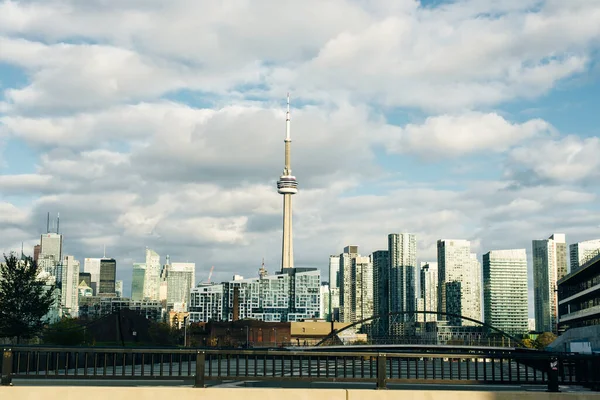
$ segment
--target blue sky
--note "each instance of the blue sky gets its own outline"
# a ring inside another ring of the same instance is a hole
[[[294,204],[296,265],[326,268],[329,254],[339,253],[347,243],[358,244],[364,254],[384,247],[389,232],[416,232],[419,260],[436,259],[435,244],[439,238],[469,239],[479,256],[492,249],[531,248],[531,240],[564,231],[568,243],[600,237],[599,183],[600,33],[600,2],[596,0],[413,1],[408,0],[367,3],[348,0],[283,2],[275,9],[270,2],[202,4],[191,0],[175,0],[164,5],[126,1],[109,7],[99,1],[0,1],[0,222],[1,250],[32,248],[45,224],[45,212],[60,213],[66,251],[81,259],[101,255],[103,245],[119,262],[118,272],[128,289],[132,262],[141,260],[146,245],[173,260],[196,261],[199,277],[215,265],[215,280],[228,280],[233,273],[255,275],[264,256],[269,271],[280,268],[281,200],[274,186],[283,164],[284,107],[286,91],[292,93],[293,170],[301,185]]]

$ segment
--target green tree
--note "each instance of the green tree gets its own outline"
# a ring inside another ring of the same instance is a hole
[[[45,281],[38,277],[38,266],[30,257],[18,258],[13,252],[8,255],[4,255],[5,263],[0,265],[0,337],[16,338],[18,344],[21,339],[29,339],[38,335],[43,328],[44,323],[43,319],[47,314],[54,301],[54,286],[48,286]]]
[[[151,323],[148,332],[153,345],[167,346],[171,346],[181,344],[183,343],[183,337],[182,332],[178,329],[174,327],[170,327],[167,323],[161,322],[157,323]]]
[[[59,321],[50,325],[44,330],[43,335],[44,343],[50,344],[71,346],[80,345],[85,342],[85,336],[84,327],[77,323],[77,319],[68,318],[64,318]]]
[[[521,340],[521,341],[526,348],[530,348],[531,349],[535,348],[535,343],[532,339],[528,338],[525,338]]]
[[[535,341],[535,347],[539,350],[543,350],[548,346],[556,339],[556,335],[550,332],[544,332],[537,337]]]

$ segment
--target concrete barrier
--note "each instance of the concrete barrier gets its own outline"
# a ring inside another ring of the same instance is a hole
[[[562,399],[577,400],[600,400],[600,393],[588,393],[506,392],[451,391],[433,390],[378,390],[312,389],[245,388],[216,388],[198,389],[183,387],[100,387],[96,386],[78,387],[40,386],[15,386],[13,387],[0,387],[0,399],[5,400],[107,400],[130,400],[134,399],[147,400],[227,400],[231,399],[254,400],[407,400],[554,400]]]

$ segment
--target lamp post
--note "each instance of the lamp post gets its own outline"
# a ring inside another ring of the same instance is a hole
[[[184,347],[187,347],[187,316],[184,316],[183,320],[184,324]]]

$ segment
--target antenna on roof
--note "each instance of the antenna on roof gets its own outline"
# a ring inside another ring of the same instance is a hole
[[[47,233],[51,232],[50,231],[50,212],[48,212],[47,215]]]
[[[60,215],[61,214],[57,213],[56,229],[56,233],[59,234],[59,223]]]

